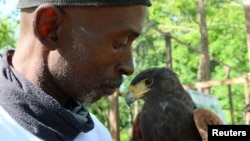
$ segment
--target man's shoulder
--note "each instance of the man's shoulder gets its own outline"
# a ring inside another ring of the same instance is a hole
[[[29,132],[16,122],[0,105],[0,140],[9,141],[41,141],[41,140]]]
[[[86,133],[80,133],[74,141],[90,140],[93,141],[112,141],[112,138],[109,131],[95,115],[91,114],[91,116],[93,120],[94,124],[94,128],[90,131]]]

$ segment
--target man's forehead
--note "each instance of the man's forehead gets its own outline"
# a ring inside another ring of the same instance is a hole
[[[107,6],[124,5],[134,5],[138,4],[150,6],[151,4],[150,0],[19,0],[17,6],[17,8],[21,9],[26,8],[36,7],[42,4],[51,4],[57,6]]]

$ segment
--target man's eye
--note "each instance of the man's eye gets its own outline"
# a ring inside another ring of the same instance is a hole
[[[123,48],[127,46],[125,43],[118,43],[114,45],[114,48],[117,49]]]
[[[128,36],[124,36],[120,38],[119,38],[116,42],[114,46],[115,46],[115,49],[123,48],[127,46],[128,42]]]
[[[124,43],[120,43],[119,46],[119,48],[125,48],[127,45]]]

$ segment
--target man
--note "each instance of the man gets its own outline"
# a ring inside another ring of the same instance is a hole
[[[133,73],[133,68],[131,48],[132,43],[141,33],[147,12],[147,8],[150,4],[149,0],[43,0],[19,0],[17,7],[21,9],[20,24],[20,34],[16,49],[15,51],[9,50],[0,56],[0,106],[19,124],[38,138],[45,140],[74,140],[81,134],[86,134],[94,128],[94,123],[88,111],[82,103],[93,103],[99,100],[103,96],[112,94],[122,83],[122,75],[129,75]]]

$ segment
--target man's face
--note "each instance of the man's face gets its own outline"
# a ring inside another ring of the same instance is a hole
[[[59,30],[58,37],[59,35],[59,44],[58,49],[50,53],[48,61],[48,67],[54,82],[59,90],[65,95],[82,100],[86,103],[92,103],[98,100],[103,96],[112,94],[122,83],[122,75],[129,75],[134,72],[131,48],[132,42],[138,37],[141,32],[146,15],[147,6],[136,6],[104,7],[78,7],[64,8],[65,13],[65,17]]]

